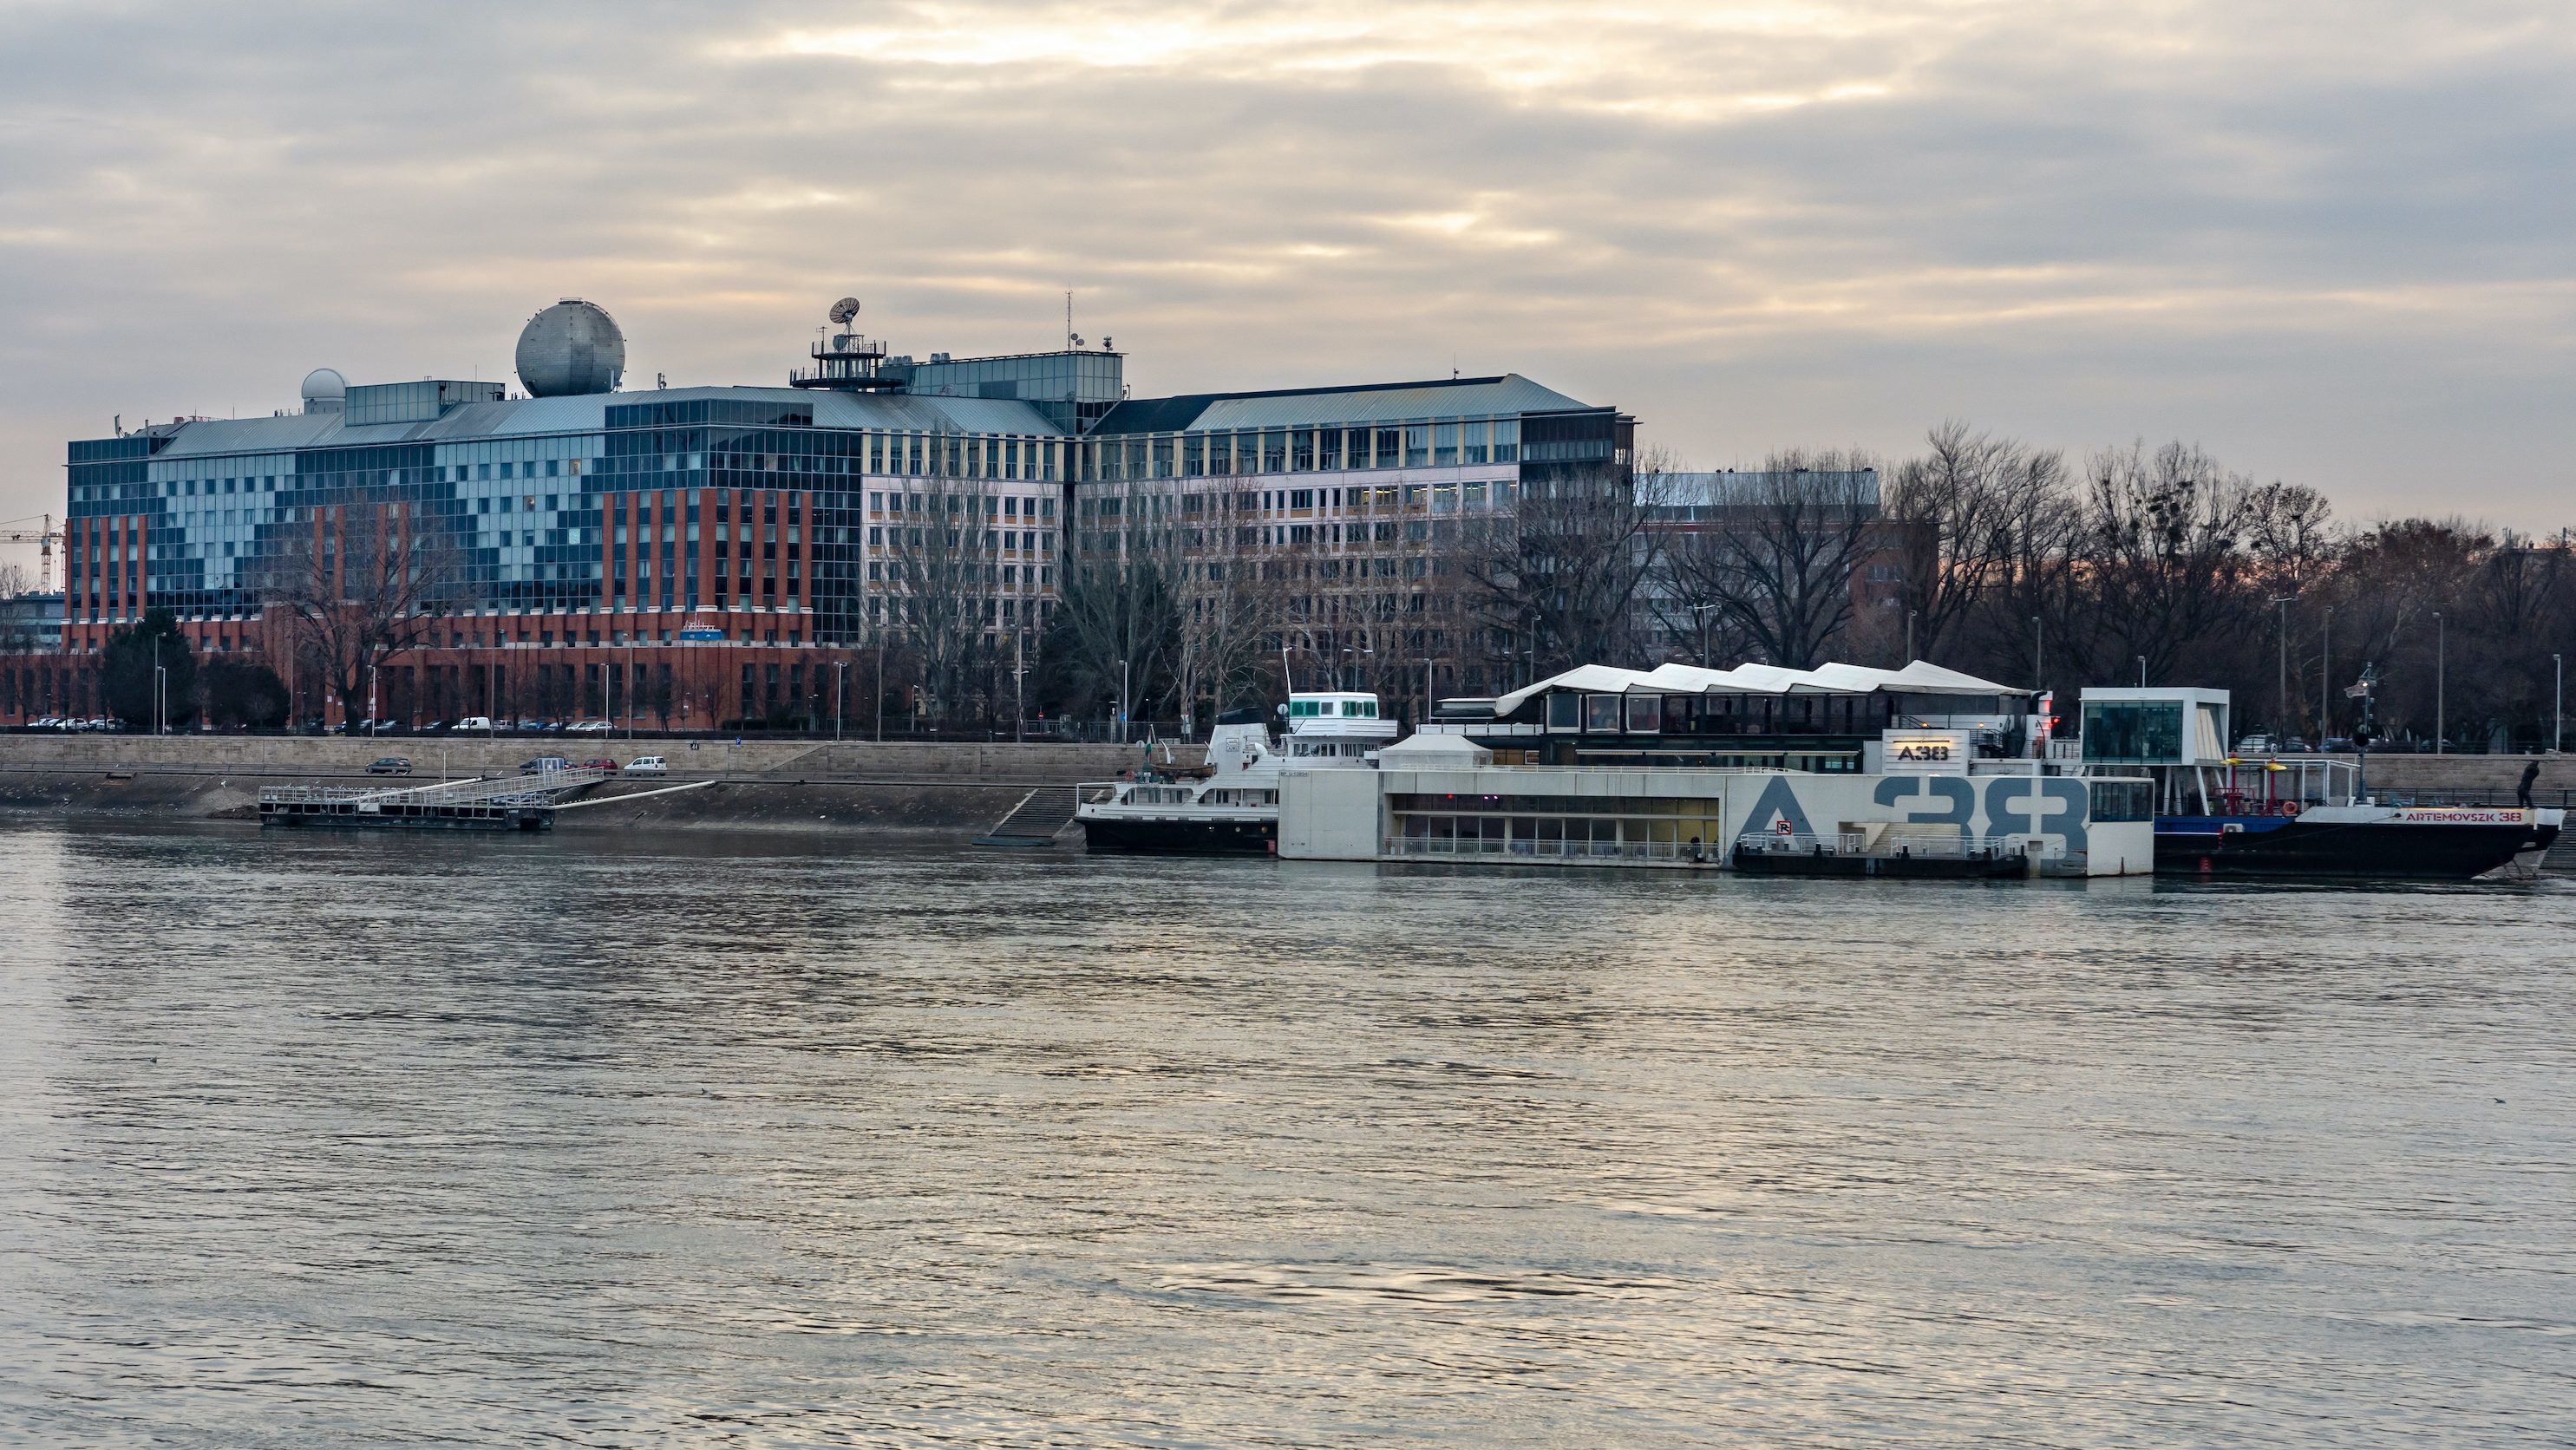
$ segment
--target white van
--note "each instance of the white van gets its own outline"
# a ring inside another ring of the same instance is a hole
[[[452,728],[451,733],[478,732],[490,733],[495,725],[490,717],[477,716],[461,718]]]

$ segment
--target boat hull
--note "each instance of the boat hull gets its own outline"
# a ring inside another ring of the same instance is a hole
[[[2508,819],[2525,813],[2498,811],[2488,820],[2411,821],[2399,818],[2355,822],[2257,817],[2160,818],[2155,824],[2155,868],[2158,874],[2218,878],[2319,878],[2468,881],[2483,877],[2529,875],[2556,838],[2559,826],[2535,819]]]
[[[2030,860],[2018,853],[1953,857],[1872,855],[1760,850],[1738,845],[1730,862],[1737,872],[1750,875],[1846,878],[1944,879],[2022,879],[2030,875]]]
[[[1076,818],[1084,831],[1086,850],[1092,853],[1203,856],[1266,856],[1276,854],[1277,817],[1158,818],[1086,815]]]

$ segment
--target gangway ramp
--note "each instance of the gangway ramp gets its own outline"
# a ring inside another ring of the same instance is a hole
[[[1069,784],[1034,788],[1004,817],[973,843],[979,846],[1010,848],[1036,848],[1050,845],[1075,816],[1077,789]]]

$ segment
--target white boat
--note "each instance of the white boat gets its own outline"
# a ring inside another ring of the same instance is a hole
[[[1087,849],[1094,852],[1205,855],[1270,855],[1276,851],[1279,779],[1282,768],[1368,768],[1370,754],[1397,738],[1397,723],[1380,717],[1378,697],[1364,692],[1292,693],[1285,709],[1287,733],[1275,742],[1261,712],[1249,709],[1223,714],[1210,737],[1203,766],[1144,765],[1128,779],[1080,786],[1075,818],[1083,827]]]

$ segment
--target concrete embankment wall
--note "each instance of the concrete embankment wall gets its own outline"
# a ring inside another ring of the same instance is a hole
[[[532,756],[560,753],[576,760],[662,755],[672,767],[668,779],[620,779],[593,796],[627,796],[670,784],[709,781],[704,789],[564,811],[557,829],[910,827],[974,830],[992,823],[1034,786],[1111,778],[1140,759],[1139,749],[1104,745],[748,741],[624,740],[480,740],[12,735],[0,735],[0,811],[169,818],[250,818],[263,785],[393,783],[364,775],[367,763],[390,754],[411,760],[414,785],[445,778],[511,775]]]
[[[2485,791],[2500,793],[2508,801],[2526,765],[2537,759],[2541,767],[2534,798],[2542,805],[2556,805],[2560,791],[2576,792],[2576,756],[2457,755],[2373,754],[2367,759],[2367,783],[2372,794],[2401,794]],[[2340,755],[2331,758],[2351,763],[2355,757]]]

